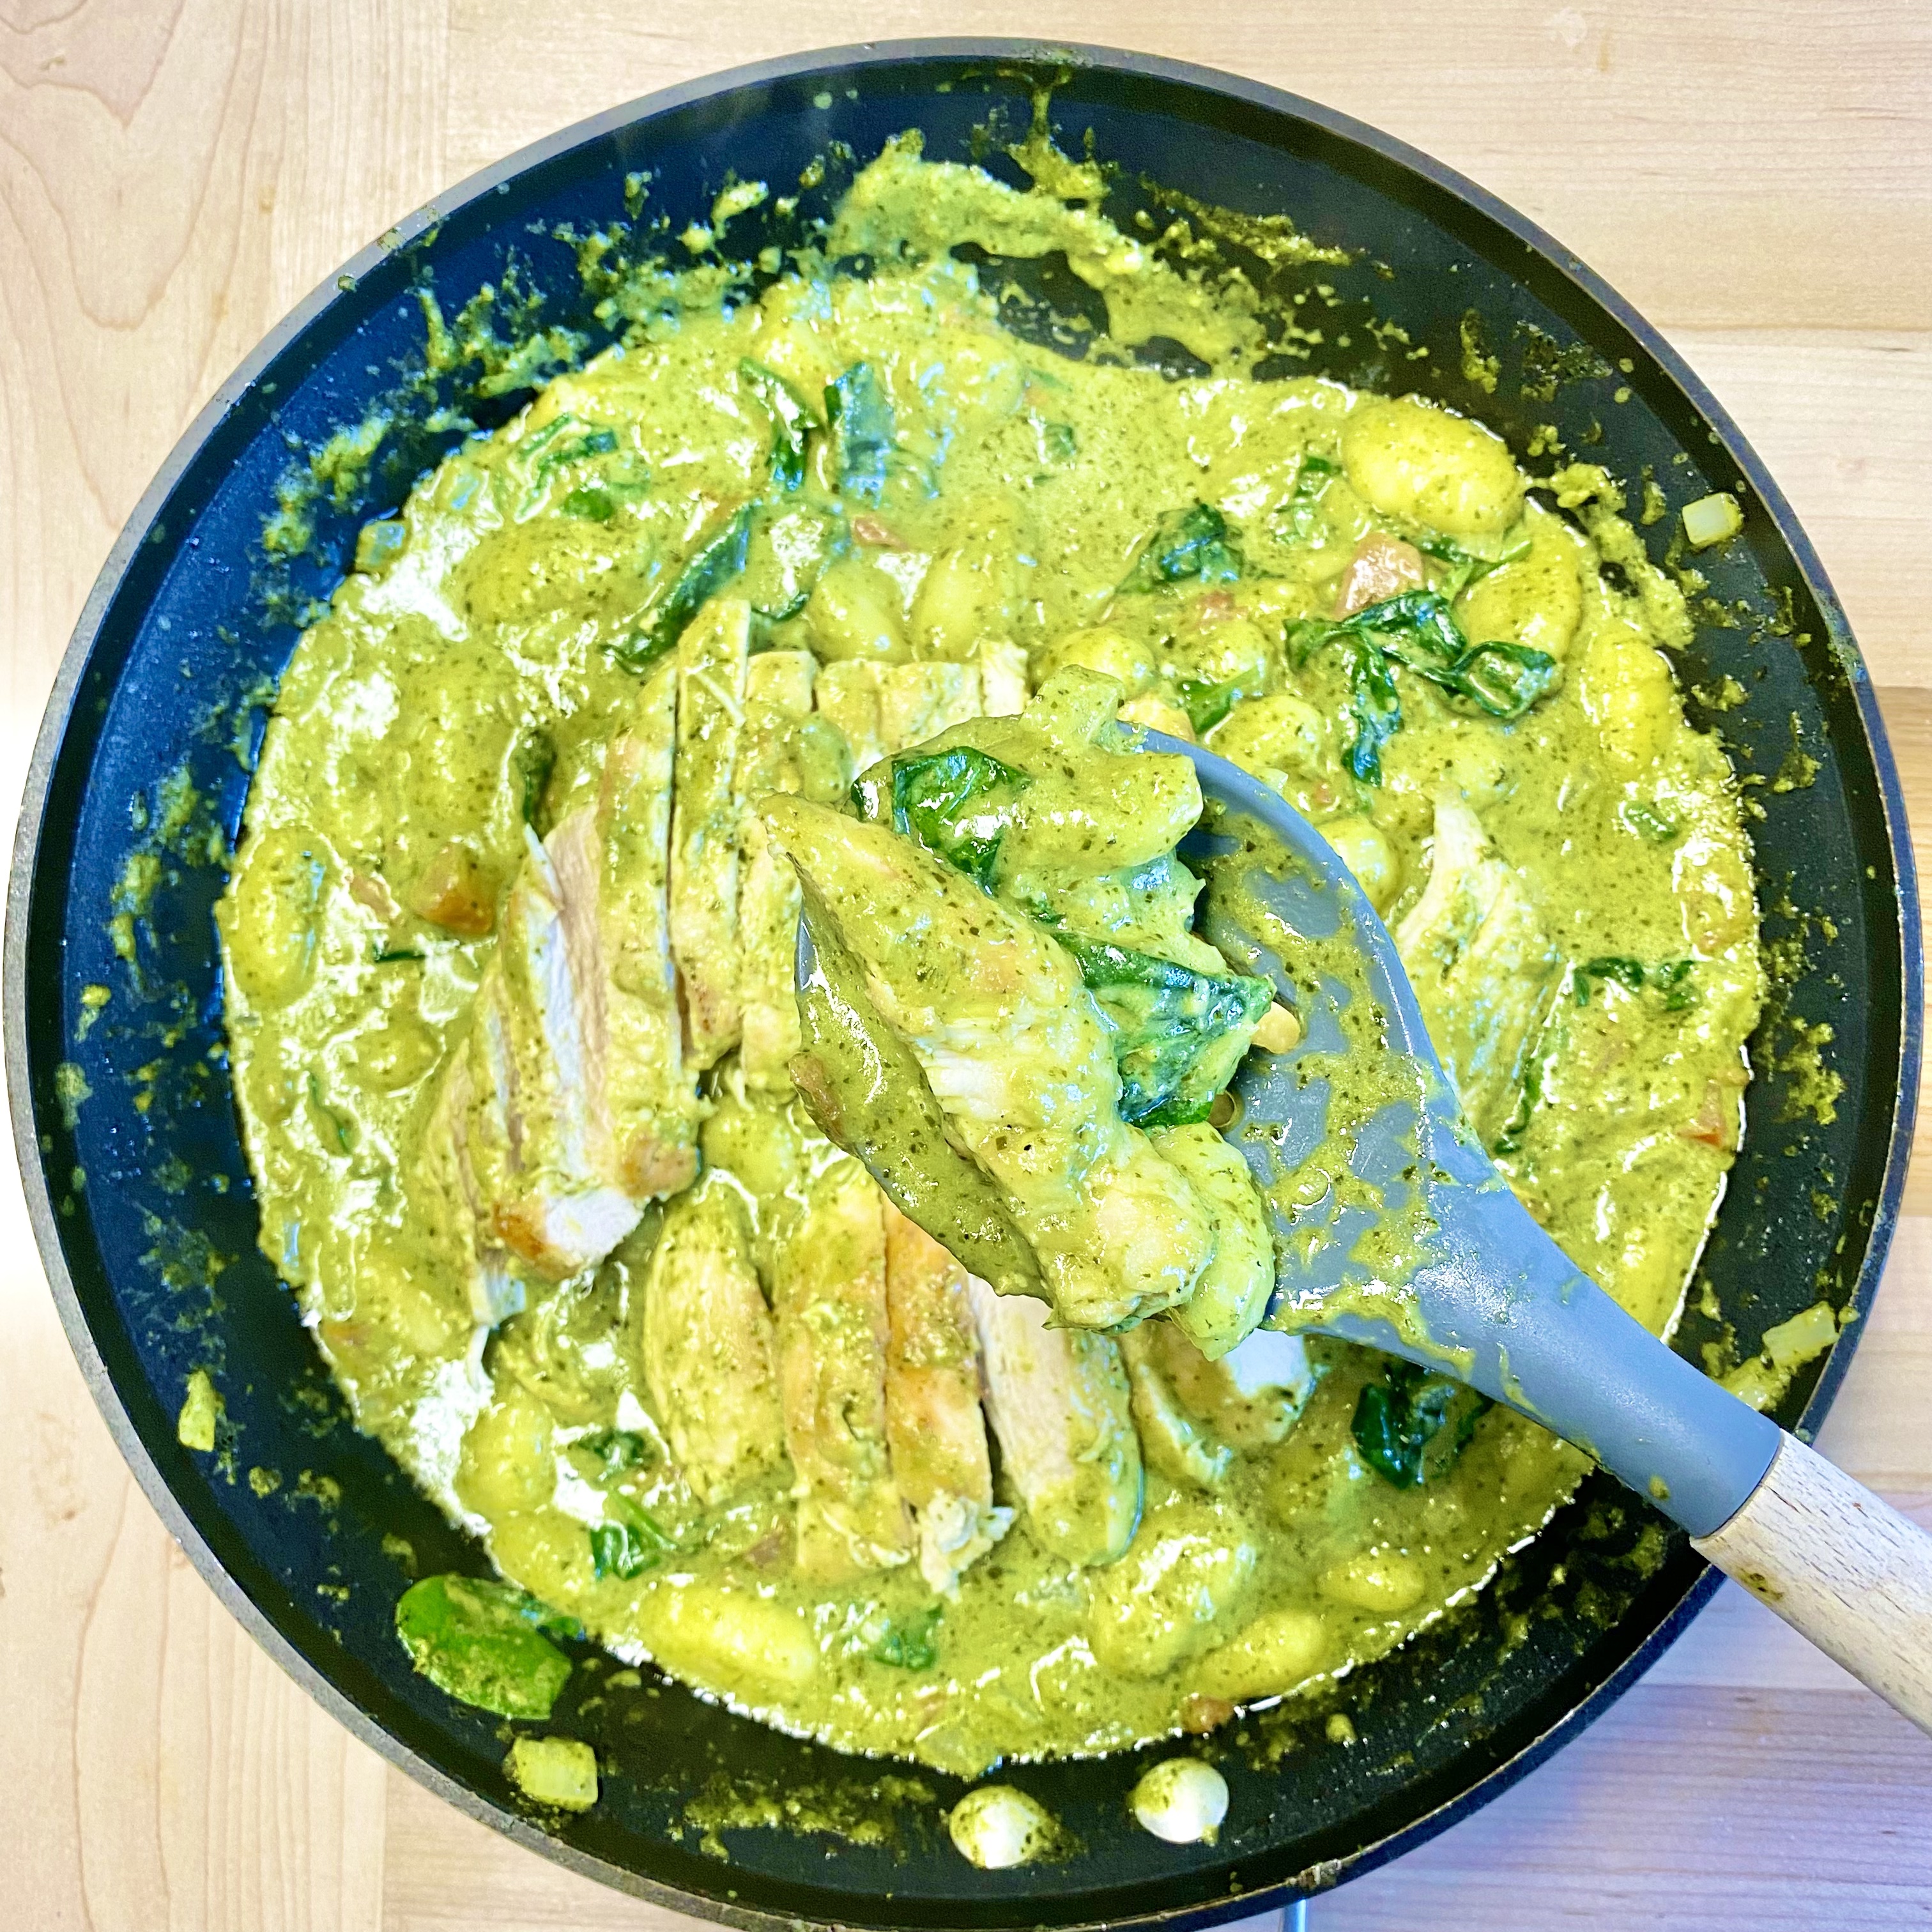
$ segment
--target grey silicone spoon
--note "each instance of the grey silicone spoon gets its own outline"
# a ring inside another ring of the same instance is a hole
[[[1421,1102],[1384,1108],[1358,1138],[1350,1166],[1399,1214],[1418,1186],[1433,1228],[1404,1297],[1403,1324],[1324,1302],[1373,1285],[1350,1252],[1372,1210],[1319,1203],[1293,1217],[1298,1233],[1328,1217],[1332,1234],[1304,1263],[1283,1238],[1274,1312],[1294,1306],[1297,1325],[1381,1348],[1457,1377],[1568,1438],[1688,1531],[1698,1548],[1921,1726],[1932,1732],[1932,1538],[1674,1352],[1582,1274],[1517,1202],[1462,1118],[1390,935],[1348,869],[1316,830],[1273,792],[1214,753],[1151,732],[1135,734],[1143,749],[1186,755],[1195,765],[1209,812],[1181,854],[1204,882],[1199,925],[1232,964],[1274,981],[1304,1018],[1304,1044],[1285,1054],[1250,1054],[1233,1083],[1240,1115],[1230,1136],[1266,1190],[1279,1174],[1276,1148],[1310,1148],[1321,1140],[1328,1086],[1296,1061],[1334,1042],[1340,985],[1326,986],[1312,998],[1238,918],[1244,901],[1258,898],[1291,934],[1316,940],[1351,932],[1386,1020],[1387,1046],[1420,1064]],[[1213,829],[1231,815],[1254,821],[1299,863],[1232,875],[1236,842]],[[801,932],[800,985],[814,965]]]
[[[1385,1108],[1358,1140],[1351,1166],[1399,1210],[1406,1186],[1420,1186],[1436,1232],[1410,1283],[1420,1343],[1388,1322],[1335,1310],[1309,1325],[1440,1369],[1451,1354],[1460,1379],[1565,1436],[1688,1530],[1697,1548],[1925,1730],[1932,1731],[1932,1538],[1653,1336],[1576,1268],[1510,1192],[1461,1115],[1389,933],[1330,846],[1276,794],[1211,752],[1148,733],[1144,748],[1189,756],[1211,811],[1255,820],[1300,862],[1282,876],[1251,870],[1238,893],[1223,890],[1228,847],[1204,821],[1182,854],[1204,878],[1202,929],[1232,962],[1289,987],[1280,962],[1234,922],[1226,902],[1260,898],[1289,930],[1313,938],[1352,928],[1394,1048],[1411,1055],[1426,1072],[1419,1107]],[[1306,1110],[1326,1104],[1322,1082],[1298,1078],[1294,1060],[1319,1042],[1323,1022],[1301,992],[1305,1044],[1286,1055],[1250,1054],[1234,1083],[1246,1130],[1262,1122],[1311,1135]],[[1308,1267],[1297,1266],[1283,1243],[1275,1304],[1310,1307],[1348,1282],[1352,1232],[1345,1223]],[[1232,1137],[1267,1186],[1272,1140],[1239,1130]]]

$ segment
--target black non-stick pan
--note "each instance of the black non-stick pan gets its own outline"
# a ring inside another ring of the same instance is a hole
[[[974,1870],[945,1839],[948,1780],[814,1748],[743,1721],[671,1684],[611,1685],[615,1666],[585,1648],[553,1726],[595,1742],[605,1766],[602,1802],[568,1822],[530,1813],[502,1774],[507,1729],[413,1675],[391,1624],[409,1570],[483,1569],[483,1560],[349,1424],[286,1292],[262,1257],[226,1069],[212,910],[272,688],[311,599],[328,595],[365,519],[392,509],[470,422],[488,427],[527,399],[500,353],[427,371],[424,296],[492,330],[502,345],[548,330],[559,366],[611,339],[575,244],[624,222],[632,250],[704,213],[729,174],[770,182],[774,200],[733,226],[734,247],[790,240],[888,136],[916,126],[934,158],[978,159],[1000,173],[1042,87],[1062,145],[1118,164],[1113,210],[1167,214],[1152,184],[1249,214],[1288,213],[1315,240],[1354,250],[1352,266],[1252,266],[1278,303],[1304,286],[1322,314],[1319,347],[1263,368],[1423,394],[1482,416],[1539,474],[1580,457],[1662,488],[1670,512],[1641,529],[1660,562],[1685,500],[1727,489],[1745,506],[1743,536],[1702,558],[1697,640],[1679,668],[1694,717],[1721,731],[1743,776],[1778,984],[1754,1054],[1748,1133],[1703,1269],[1722,1316],[1690,1313],[1679,1346],[1751,1353],[1762,1330],[1817,1300],[1867,1306],[1898,1207],[1920,1048],[1917,910],[1899,788],[1867,676],[1818,560],[1765,470],[1709,394],[1651,328],[1554,241],[1463,179],[1358,123],[1264,86],[1174,63],[1102,51],[937,40],[802,56],[674,89],[583,124],[473,178],[358,256],[269,336],[197,420],[141,502],[88,601],[57,682],[26,790],[5,936],[8,1073],[32,1218],[62,1316],[95,1396],[148,1496],[227,1606],[345,1724],[448,1799],[564,1863],[668,1904],[743,1925],[1008,1926],[1206,1923],[1337,1883],[1466,1815],[1590,1721],[1655,1658],[1706,1598],[1713,1576],[1645,1504],[1598,1477],[1477,1600],[1330,1694],[1250,1718],[1208,1744],[1232,1786],[1228,1825],[1215,1846],[1168,1847],[1136,1828],[1124,1805],[1142,1756],[1012,1770],[1068,1826],[1073,1849],[1059,1862],[999,1874]],[[1078,348],[1080,286],[1069,275],[989,262],[1016,285],[1010,312],[1050,348]],[[194,1370],[209,1372],[224,1407],[214,1455],[181,1447],[176,1419]],[[1816,1425],[1859,1329],[1793,1383],[1780,1420]],[[263,522],[284,506],[313,528],[298,555],[264,552]],[[315,469],[310,456],[346,430],[374,456]],[[776,200],[821,155],[827,177],[788,216]],[[790,1822],[778,1829],[732,1822],[775,1798]],[[1742,698],[1706,711],[1728,676]]]

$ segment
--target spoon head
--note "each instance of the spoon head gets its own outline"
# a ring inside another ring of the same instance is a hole
[[[1188,757],[1198,775],[1207,809],[1180,856],[1203,882],[1197,925],[1237,968],[1269,980],[1302,1024],[1300,1042],[1284,1053],[1250,1052],[1232,1085],[1238,1112],[1224,1132],[1247,1160],[1276,1222],[1278,1283],[1269,1315],[1274,1324],[1322,1328],[1462,1370],[1460,1352],[1432,1334],[1414,1295],[1390,1297],[1397,1280],[1426,1264],[1441,1221],[1437,1197],[1446,1190],[1497,1191],[1504,1185],[1462,1115],[1390,933],[1353,874],[1318,830],[1277,794],[1222,758],[1198,746],[1147,731],[1141,748]]]
[[[1669,1348],[1584,1276],[1518,1202],[1462,1114],[1390,935],[1332,847],[1280,796],[1212,752],[1148,734],[1144,747],[1190,757],[1208,804],[1201,825],[1180,850],[1203,881],[1199,926],[1232,964],[1270,978],[1304,1019],[1303,1040],[1287,1054],[1247,1055],[1232,1087],[1240,1111],[1226,1133],[1246,1158],[1269,1205],[1276,1238],[1278,1280],[1268,1324],[1318,1330],[1445,1370],[1575,1442],[1696,1534],[1709,1534],[1749,1496],[1776,1451],[1778,1430]]]

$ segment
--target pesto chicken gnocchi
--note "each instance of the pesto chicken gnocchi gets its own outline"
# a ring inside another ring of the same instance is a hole
[[[1268,1209],[1213,1112],[1242,1057],[1294,1047],[1296,1019],[1203,938],[1179,842],[1202,809],[1190,762],[1126,748],[1136,724],[1211,746],[1316,823],[1390,926],[1468,1118],[1517,1192],[1576,1262],[1654,1330],[1671,1326],[1736,1149],[1762,980],[1751,869],[1728,760],[1686,720],[1664,650],[1689,635],[1682,600],[1623,522],[1611,479],[1581,465],[1533,480],[1489,429],[1421,397],[1364,394],[1317,375],[1263,378],[1254,305],[1111,228],[1064,159],[1030,193],[923,158],[909,138],[860,172],[820,243],[754,279],[716,260],[655,279],[620,343],[452,452],[364,542],[283,676],[220,919],[232,1064],[268,1253],[359,1422],[485,1550],[501,1578],[428,1578],[403,1596],[398,1635],[451,1694],[520,1719],[546,1715],[570,1667],[552,1639],[568,1628],[783,1729],[958,1772],[1206,1731],[1384,1654],[1484,1581],[1574,1487],[1584,1459],[1535,1426],[1406,1363],[1264,1325],[1276,1264]],[[1106,303],[1110,328],[1062,354],[1010,332],[985,261],[1053,252]],[[1132,352],[1157,337],[1202,372],[1174,377]],[[814,965],[795,992],[801,920]]]

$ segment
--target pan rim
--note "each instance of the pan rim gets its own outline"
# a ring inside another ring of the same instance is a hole
[[[277,359],[372,268],[448,218],[536,167],[633,124],[723,94],[813,74],[946,60],[1095,68],[1234,100],[1366,151],[1485,217],[1626,329],[1712,430],[1766,510],[1826,620],[1830,644],[1850,678],[1875,771],[1897,892],[1900,958],[1898,1082],[1881,1187],[1847,1310],[1869,1310],[1900,1210],[1917,1101],[1923,1020],[1919,905],[1902,787],[1870,679],[1822,564],[1778,484],[1726,410],[1664,336],[1573,251],[1476,182],[1366,123],[1282,89],[1208,66],[1106,46],[1008,38],[935,36],[814,49],[698,76],[588,116],[476,172],[411,212],[296,303],[225,379],[176,442],[130,513],[89,591],[57,671],[26,774],[8,880],[4,956],[4,1050],[11,1125],[32,1230],[62,1324],[96,1406],[148,1502],[225,1607],[287,1673],[358,1740],[459,1810],[562,1866],[669,1910],[757,1932],[784,1932],[800,1918],[687,1892],[569,1845],[471,1790],[394,1736],[306,1656],[233,1578],[161,1474],[122,1400],[66,1264],[52,1193],[37,1148],[26,1009],[29,928],[50,793],[84,674],[130,566],[178,484],[230,412]],[[1251,1893],[1103,1922],[1110,1927],[1206,1924],[1318,1892],[1388,1862],[1474,1813],[1542,1762],[1607,1709],[1667,1648],[1719,1586],[1719,1573],[1706,1568],[1619,1664],[1557,1720],[1459,1792],[1348,1857]],[[1829,1356],[1801,1419],[1808,1434],[1835,1395],[1862,1329],[1856,1325]],[[1097,1932],[1102,1921],[1066,1922],[1077,1932]]]

